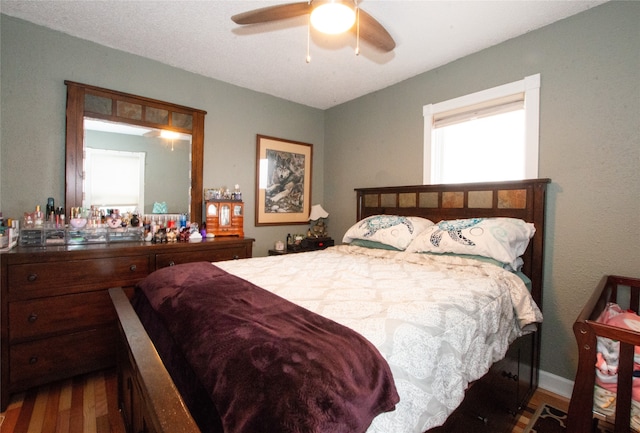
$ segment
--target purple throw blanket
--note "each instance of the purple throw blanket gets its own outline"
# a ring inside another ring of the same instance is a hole
[[[357,333],[328,319],[311,312],[206,262],[199,262],[164,268],[152,273],[138,285],[171,334],[176,344],[210,396],[219,414],[225,433],[352,433],[365,432],[374,417],[380,413],[394,409],[399,400],[390,369],[375,347]]]

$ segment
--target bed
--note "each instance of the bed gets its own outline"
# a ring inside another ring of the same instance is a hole
[[[288,306],[321,312],[321,317],[364,338],[363,346],[373,345],[372,352],[359,356],[368,359],[371,353],[381,355],[384,365],[365,366],[365,370],[376,371],[376,381],[364,383],[380,397],[367,402],[365,414],[359,414],[365,403],[352,404],[363,422],[342,431],[383,432],[415,432],[420,425],[430,432],[481,431],[509,431],[518,413],[536,387],[539,357],[539,332],[532,331],[541,318],[535,314],[536,306],[542,305],[542,279],[546,178],[526,181],[491,183],[372,188],[357,189],[357,222],[348,233],[363,221],[380,226],[388,222],[385,215],[418,221],[424,218],[434,222],[464,220],[490,221],[497,217],[519,221],[532,228],[526,250],[519,255],[523,262],[513,262],[513,267],[521,267],[522,277],[477,257],[448,253],[425,253],[422,249],[412,250],[418,235],[401,248],[392,249],[360,242],[335,246],[323,251],[218,263],[196,270],[197,275],[213,272],[212,278],[235,278],[259,289],[264,295],[287,299]],[[195,408],[202,399],[178,392],[191,377],[177,377],[175,366],[165,367],[177,351],[156,339],[158,331],[148,321],[143,327],[139,315],[146,322],[145,303],[135,298],[137,313],[122,289],[115,288],[110,291],[119,318],[122,337],[119,364],[120,401],[127,424],[156,432],[206,432],[201,420],[211,410]],[[459,273],[468,271],[490,291],[498,290],[485,305],[498,306],[495,311],[469,306],[467,301],[478,289],[466,280],[440,278],[439,291],[421,287],[407,289],[443,299],[458,298],[458,304],[448,307],[452,313],[438,313],[449,321],[429,325],[451,333],[460,333],[466,343],[448,341],[435,347],[411,329],[413,325],[394,321],[399,317],[420,316],[415,299],[402,299],[391,308],[398,316],[380,318],[374,302],[362,302],[372,292],[376,297],[396,298],[370,285],[374,282],[386,281],[386,289],[419,273],[441,276],[445,268]],[[190,279],[171,270],[142,287],[147,303],[159,310],[167,298],[164,294],[153,301],[154,292],[165,290],[162,282]],[[424,239],[438,238],[443,246],[449,237],[464,241],[470,236],[461,228],[435,225],[420,229]],[[403,355],[395,348],[421,345],[425,364],[445,372],[438,377],[410,356]],[[533,306],[522,321],[502,319],[502,315],[515,316],[513,302],[528,304],[530,299]],[[482,324],[465,323],[464,310],[480,311],[491,320]],[[415,376],[429,383],[425,398],[404,375]],[[175,328],[176,335],[192,335],[169,319],[174,312],[167,312],[163,323]],[[361,300],[343,298],[347,286],[354,286]],[[224,426],[225,431],[243,431],[239,424],[250,422],[244,419]],[[402,344],[388,344],[388,334],[406,336]],[[212,386],[221,383],[220,375],[204,372],[203,376],[212,377]],[[229,409],[223,406],[216,419],[228,419]],[[228,359],[216,358],[221,370],[228,369]],[[348,270],[367,269],[356,279]],[[251,382],[261,384],[267,379],[251,375]],[[470,353],[458,348],[459,344],[475,347]],[[479,337],[475,328],[489,330],[487,335]],[[394,386],[389,386],[387,366],[392,373]],[[288,404],[273,405],[269,413],[277,411]],[[503,285],[513,288],[511,293],[495,287]],[[369,320],[355,320],[354,311]],[[481,367],[472,371],[464,370],[470,364]],[[340,349],[348,357],[341,363],[351,366],[346,350]],[[407,403],[415,415],[405,415]],[[326,292],[319,298],[312,297],[312,292]],[[249,406],[246,399],[233,404]],[[184,352],[191,352],[194,346],[189,343]],[[463,353],[462,358],[455,360],[454,353]],[[189,291],[180,288],[179,298]],[[410,310],[397,310],[402,303]],[[303,323],[316,323],[313,317]],[[323,396],[324,401],[339,398]],[[211,431],[222,431],[219,424]],[[191,303],[201,305],[199,297]],[[458,322],[467,324],[456,329]],[[357,347],[361,342],[346,344]],[[393,330],[386,329],[393,321]],[[457,363],[461,371],[452,368]]]
[[[603,278],[581,311],[573,326],[575,336],[578,346],[579,362],[569,409],[567,424],[567,433],[581,433],[594,431],[600,421],[615,425],[613,432],[618,433],[640,430],[640,382],[636,375],[638,369],[638,354],[640,343],[640,321],[637,317],[640,305],[640,279],[610,275]]]

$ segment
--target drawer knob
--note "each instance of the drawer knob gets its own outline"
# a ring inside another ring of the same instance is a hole
[[[130,271],[134,272],[134,270],[135,272],[137,268],[135,264],[134,265],[130,265]]]
[[[38,361],[38,357],[36,356],[32,356],[29,360],[29,364],[32,365],[37,363]]]
[[[233,258],[233,260],[238,260],[240,258],[239,255],[234,255]]]
[[[487,425],[489,424],[489,420],[488,418],[481,415],[478,415],[475,417],[485,425]]]
[[[37,274],[32,274],[28,275],[27,279],[29,282],[33,282],[37,280],[38,276]]]
[[[30,323],[34,323],[38,319],[38,315],[34,313],[31,313],[28,318],[28,322]]]
[[[170,261],[168,265],[169,266],[175,266],[175,262],[174,261]]]

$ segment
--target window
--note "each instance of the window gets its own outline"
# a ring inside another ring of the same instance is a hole
[[[424,123],[424,163],[423,184],[430,184],[514,180],[538,177],[538,142],[540,74],[518,81],[439,103],[423,106]]]
[[[116,208],[123,212],[132,211],[136,208],[143,212],[144,206],[145,152],[112,151],[114,150],[97,149],[86,147],[85,152],[85,161],[86,175],[84,189],[84,206],[88,208],[90,203],[102,208]]]

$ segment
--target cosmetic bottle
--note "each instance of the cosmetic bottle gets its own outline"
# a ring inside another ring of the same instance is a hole
[[[34,215],[34,224],[37,228],[42,226],[44,221],[44,217],[39,204],[38,206],[37,204],[36,209]]]
[[[55,212],[54,199],[53,197],[49,197],[47,201],[45,217],[47,221],[51,220],[51,215],[54,215],[54,219],[55,217]]]

